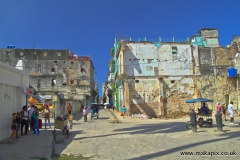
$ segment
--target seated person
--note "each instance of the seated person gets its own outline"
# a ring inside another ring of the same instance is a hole
[[[208,114],[208,110],[209,110],[205,103],[203,103],[203,105],[200,110],[200,114]]]

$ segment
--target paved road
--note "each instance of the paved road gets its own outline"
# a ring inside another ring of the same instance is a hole
[[[118,124],[112,123],[114,119],[109,111],[100,110],[100,118],[96,120],[90,121],[84,123],[80,115],[75,116],[74,126],[67,139],[63,140],[63,135],[59,130],[57,133],[57,144],[55,144],[55,155],[71,155],[85,157],[91,159],[106,160],[111,159],[118,160],[129,159],[129,160],[164,159],[240,159],[240,150],[239,143],[240,142],[239,131],[240,125],[228,125],[229,122],[225,123],[228,124],[224,127],[225,133],[214,132],[215,128],[199,128],[197,133],[193,133],[185,128],[186,120],[182,119],[176,120],[133,120],[127,119]],[[237,156],[181,156],[179,152],[205,152],[236,152]],[[240,119],[236,119],[236,121],[240,121]]]

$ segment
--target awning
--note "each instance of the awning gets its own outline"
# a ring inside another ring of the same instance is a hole
[[[190,103],[203,102],[213,102],[213,100],[212,99],[204,98],[199,98],[195,99],[192,99],[186,100],[186,103]]]

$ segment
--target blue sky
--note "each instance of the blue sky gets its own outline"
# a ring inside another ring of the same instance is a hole
[[[110,59],[110,49],[113,45],[115,36],[119,34],[129,36],[136,39],[140,38],[155,39],[160,36],[163,39],[172,39],[173,35],[177,39],[186,39],[196,33],[203,27],[218,28],[219,32],[220,45],[225,46],[231,43],[232,35],[240,35],[240,29],[239,12],[240,0],[180,0],[86,0],[0,0],[0,48],[4,48],[8,45],[14,45],[18,48],[32,48],[33,44],[37,48],[63,49],[64,47],[69,49],[78,55],[86,55],[92,58],[97,73],[95,77],[101,93],[101,84],[105,81],[107,81],[108,63]]]

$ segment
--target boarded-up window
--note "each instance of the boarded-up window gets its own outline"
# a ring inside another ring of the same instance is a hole
[[[152,71],[153,69],[153,67],[151,66],[146,66],[146,71]]]

